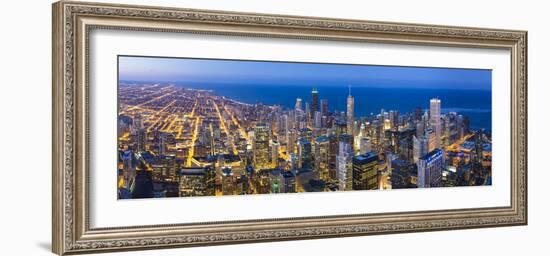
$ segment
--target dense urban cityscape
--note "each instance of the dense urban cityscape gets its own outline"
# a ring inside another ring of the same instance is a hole
[[[345,112],[329,112],[329,100],[322,98],[322,92],[312,87],[309,103],[297,97],[294,108],[277,105],[251,104],[243,103],[208,90],[193,89],[166,83],[119,82],[118,151],[118,199],[233,195],[392,189],[491,185],[491,134],[483,129],[473,130],[468,117],[455,112],[441,113],[441,106],[446,103],[434,98],[407,113],[383,109],[369,116],[355,116],[355,103],[351,88],[341,88],[349,91]]]

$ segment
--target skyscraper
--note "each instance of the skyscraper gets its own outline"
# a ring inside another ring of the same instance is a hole
[[[132,132],[133,134],[137,134],[138,131],[143,128],[143,120],[141,115],[140,114],[136,114],[132,120]]]
[[[312,93],[311,114],[310,112],[312,118],[314,115],[316,111],[320,111],[319,106],[318,92],[316,88],[313,88]]]
[[[329,173],[330,179],[336,181],[337,179],[337,158],[339,147],[339,143],[338,138],[335,134],[330,134],[329,136],[328,134],[329,144]]]
[[[372,151],[372,147],[370,138],[366,137],[362,137],[359,141],[359,148],[360,154],[364,154],[368,153]]]
[[[328,116],[328,100],[326,99],[322,99],[320,100],[321,108],[321,112],[323,116]]]
[[[296,133],[294,129],[292,129],[286,133],[286,148],[287,152],[291,154],[295,152]]]
[[[313,117],[314,117],[313,119],[314,127],[317,128],[322,128],[322,117],[321,112],[317,111],[315,111]]]
[[[426,132],[425,136],[427,137],[428,141],[428,152],[430,152],[436,149],[437,147],[437,137],[435,131],[430,128],[431,129],[427,129]]]
[[[459,139],[463,138],[465,134],[464,132],[463,117],[462,115],[458,115],[457,118],[456,123],[457,133],[458,139]]]
[[[301,168],[310,169],[313,167],[312,164],[312,150],[310,141],[306,139],[303,138],[298,141],[297,145],[298,151],[298,157],[299,167]]]
[[[339,189],[343,191],[346,190],[352,190],[352,184],[353,178],[352,173],[353,167],[352,163],[353,155],[353,150],[350,144],[344,141],[339,141],[339,150],[337,158],[337,176]]]
[[[237,191],[236,182],[236,178],[231,168],[223,168],[222,171],[222,194],[225,195],[235,195]]]
[[[281,193],[295,193],[296,191],[296,178],[293,172],[289,171],[285,171],[280,173],[281,177]]]
[[[273,141],[271,145],[271,162],[273,166],[278,167],[279,161],[279,153],[280,143],[276,142],[278,141]]]
[[[428,140],[429,139],[424,136],[417,137],[415,135],[413,138],[413,163],[417,163],[419,159],[428,153],[429,144]]]
[[[353,167],[353,182],[352,186],[353,190],[371,190],[378,189],[378,169],[377,165],[378,159],[378,155],[372,152],[369,153],[355,156],[352,161]]]
[[[442,183],[442,173],[444,166],[444,160],[443,151],[440,149],[435,149],[419,159],[417,164],[418,170],[418,179],[417,184],[419,188],[440,187]]]
[[[207,168],[183,168],[178,172],[179,180],[179,197],[192,196],[202,196],[207,195]]]
[[[256,124],[255,128],[254,137],[255,137],[254,142],[254,167],[259,170],[260,169],[265,169],[270,167],[269,141],[270,139],[270,129],[268,125],[262,123],[260,124]]]
[[[302,110],[302,100],[301,98],[297,98],[296,101],[295,106],[295,110]]]
[[[330,181],[329,172],[329,140],[327,136],[320,136],[315,139],[314,147],[315,145],[315,166],[314,171],[316,172],[316,176],[320,179],[326,181]]]
[[[158,154],[164,155],[166,154],[167,146],[168,134],[163,132],[162,131],[159,135],[158,146]]]
[[[475,133],[474,137],[475,139],[474,150],[471,151],[471,156],[470,156],[472,164],[472,169],[476,174],[480,174],[483,168],[483,158],[484,160],[483,151],[483,130],[479,130]]]
[[[136,150],[139,151],[144,151],[146,150],[147,136],[147,130],[143,128],[140,128],[137,132],[136,137],[137,135],[137,141]]]
[[[354,99],[352,95],[351,94],[351,85],[349,88],[349,94],[347,100],[347,133],[353,136],[354,134]]]
[[[437,148],[441,148],[441,100],[436,98],[430,100],[430,123],[435,133],[435,147]]]

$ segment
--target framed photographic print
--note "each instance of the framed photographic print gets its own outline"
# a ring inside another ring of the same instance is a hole
[[[60,254],[207,245],[503,226],[527,224],[527,32],[519,31],[305,17],[61,1],[53,5],[53,252]]]

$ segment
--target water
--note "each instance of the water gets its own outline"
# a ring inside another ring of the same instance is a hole
[[[355,117],[366,116],[372,113],[379,114],[381,109],[390,110],[396,110],[402,113],[411,113],[418,107],[425,109],[429,109],[429,100],[436,97],[441,99],[442,113],[456,112],[470,118],[470,126],[474,129],[483,128],[490,131],[492,127],[491,112],[491,91],[485,91],[440,89],[424,89],[408,88],[404,89],[392,88],[380,88],[352,87],[352,94],[355,99]],[[311,101],[311,86],[296,86],[264,85],[258,86],[229,84],[231,85],[213,85],[209,84],[193,85],[178,84],[180,87],[213,90],[216,95],[220,95],[246,103],[261,103],[269,105],[281,105],[287,108],[293,108],[298,97],[302,99],[303,104]],[[347,86],[324,86],[317,88],[320,99],[328,99],[329,111],[345,111],[348,92]]]

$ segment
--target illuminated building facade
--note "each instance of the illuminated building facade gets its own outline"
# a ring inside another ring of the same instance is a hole
[[[353,186],[353,166],[352,162],[353,158],[353,150],[352,145],[342,140],[339,144],[339,150],[337,159],[337,176],[339,189],[343,191],[348,190],[352,190]]]
[[[314,88],[311,93],[312,100],[311,105],[311,113],[310,113],[312,117],[314,116],[315,112],[320,111],[319,104],[319,96],[318,98],[319,93],[317,89]]]
[[[435,149],[424,156],[419,158],[417,166],[418,172],[418,179],[417,184],[419,188],[440,187],[442,184],[442,173],[444,166],[444,155],[443,151],[439,149]]]
[[[330,180],[329,171],[329,155],[330,151],[329,146],[329,140],[327,136],[320,136],[315,139],[314,147],[315,153],[314,157],[315,159],[314,169],[317,173],[317,177],[322,180],[326,181]]]
[[[270,167],[270,151],[269,147],[270,141],[270,129],[268,125],[264,124],[257,124],[255,127],[254,134],[255,138],[254,139],[254,167],[257,169],[265,169]]]
[[[352,160],[353,168],[353,173],[352,190],[371,190],[378,189],[378,155],[372,152],[366,154],[354,156]]]
[[[351,87],[349,87],[349,94],[347,98],[347,134],[354,136],[354,123],[355,119],[354,112],[354,99],[352,95],[351,94]]]
[[[441,122],[441,100],[439,99],[435,98],[430,100],[430,122],[433,129],[435,133],[435,148],[441,148],[442,145],[441,140],[442,131]]]

